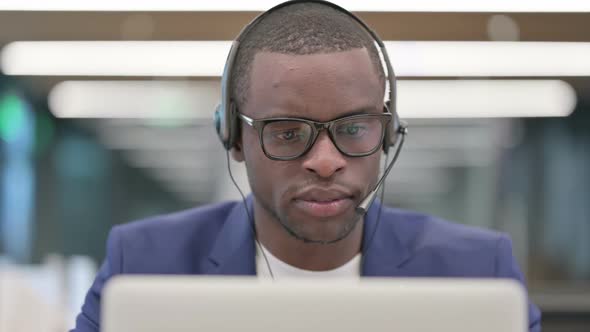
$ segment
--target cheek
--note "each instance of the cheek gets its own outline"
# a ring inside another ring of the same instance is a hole
[[[246,160],[254,161],[260,156],[264,156],[262,149],[259,142],[259,138],[257,134],[253,132],[252,128],[246,128],[246,131],[242,134],[243,148],[244,152],[244,156]]]
[[[267,196],[271,195],[278,191],[280,187],[288,181],[288,175],[285,168],[285,163],[272,160],[266,157],[259,142],[258,136],[244,133],[243,138],[244,143],[243,150],[246,169],[251,188],[259,194]]]
[[[381,153],[376,153],[372,155],[365,158],[368,158],[364,160],[362,164],[358,165],[358,167],[355,171],[356,174],[363,174],[359,176],[364,179],[366,183],[370,184],[368,189],[371,190],[376,183],[379,177],[380,173]]]
[[[247,173],[251,187],[253,187],[257,184],[259,176],[258,175],[259,173],[263,173],[266,167],[264,158],[266,159],[258,142],[257,136],[248,133],[244,133],[242,137],[243,143],[242,147],[242,151],[244,156],[244,162],[246,167]]]

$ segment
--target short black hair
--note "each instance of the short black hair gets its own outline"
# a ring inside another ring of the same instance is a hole
[[[310,2],[306,2],[288,5],[278,9],[267,15],[253,27],[241,41],[233,67],[231,82],[231,97],[239,107],[246,102],[250,80],[251,65],[257,52],[270,52],[286,54],[301,55],[347,51],[353,49],[366,48],[377,73],[385,88],[385,76],[379,52],[372,37],[367,30],[349,15],[328,5]]]

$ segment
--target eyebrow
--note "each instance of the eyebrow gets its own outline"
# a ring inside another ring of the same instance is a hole
[[[350,111],[343,114],[335,118],[326,121],[331,121],[342,118],[350,116],[368,114],[375,114],[375,108],[371,106],[361,107]],[[303,119],[318,122],[322,122],[317,119],[301,116],[296,116],[280,114],[273,115],[262,118],[260,120],[268,119],[281,118],[290,118]]]

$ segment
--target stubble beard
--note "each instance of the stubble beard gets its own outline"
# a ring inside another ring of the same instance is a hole
[[[336,243],[348,237],[356,227],[362,216],[355,215],[344,223],[336,236],[331,239],[314,239],[299,227],[296,222],[293,222],[287,215],[281,215],[265,201],[260,199],[260,196],[253,191],[253,193],[256,199],[262,207],[272,217],[273,221],[278,222],[281,226],[289,235],[298,240],[308,244],[313,244],[328,245]]]

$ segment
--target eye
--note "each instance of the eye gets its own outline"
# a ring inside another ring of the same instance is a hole
[[[357,137],[361,136],[365,133],[366,129],[363,125],[356,123],[350,123],[338,127],[337,130],[337,134],[342,135],[344,135],[352,137]]]
[[[295,128],[291,129],[286,129],[276,130],[272,131],[271,136],[273,140],[282,143],[291,143],[298,142],[305,137],[305,133],[299,128]]]
[[[281,132],[276,135],[279,139],[287,141],[295,140],[293,139],[297,138],[297,134],[295,130],[287,130],[282,132]]]
[[[360,128],[357,126],[353,126],[351,125],[346,127],[346,133],[349,135],[355,135],[359,132]]]

